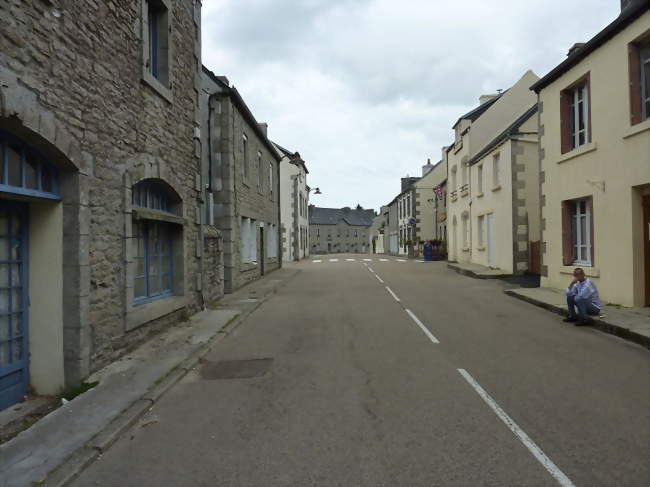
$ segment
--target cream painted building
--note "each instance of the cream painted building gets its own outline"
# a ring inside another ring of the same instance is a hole
[[[650,101],[650,4],[646,1],[623,1],[621,15],[584,45],[576,45],[565,60],[532,87],[539,97],[540,113],[541,223],[543,231],[542,285],[562,289],[567,287],[573,268],[580,265],[594,281],[604,301],[630,306],[650,306]]]
[[[309,188],[307,184],[307,176],[309,172],[304,161],[298,152],[293,153],[274,143],[275,146],[282,158],[280,162],[280,189],[281,211],[281,232],[283,261],[297,261],[309,257],[309,219],[308,215],[309,197]]]
[[[447,177],[447,165],[445,160],[441,160],[435,165],[428,164],[423,167],[423,177],[414,184],[415,192],[416,234],[416,238],[421,242],[432,240],[446,240],[446,233],[444,223],[439,221],[443,215],[444,209],[444,193],[439,191],[436,193],[435,189],[443,184]]]
[[[478,167],[469,165],[483,155],[483,151],[509,129],[516,120],[535,105],[536,99],[530,92],[529,87],[539,79],[532,71],[527,71],[509,90],[497,95],[485,95],[480,97],[478,107],[459,118],[453,128],[455,132],[454,144],[444,150],[443,159],[448,161],[448,185],[449,196],[447,204],[448,236],[448,260],[463,263],[472,263],[477,259],[482,262],[486,261],[482,254],[476,255],[484,245],[479,245],[477,238],[478,217],[474,203],[477,199],[472,192],[472,171],[478,172]],[[513,248],[513,233],[503,235],[496,231],[494,247],[504,245]],[[506,265],[507,258],[500,259],[505,271],[511,271],[513,265]],[[490,207],[483,207],[483,216],[489,214]],[[485,161],[481,165],[485,171]],[[507,236],[509,240],[500,240]],[[495,220],[489,224],[497,224]],[[474,175],[474,181],[479,176]],[[502,192],[508,193],[508,188]]]

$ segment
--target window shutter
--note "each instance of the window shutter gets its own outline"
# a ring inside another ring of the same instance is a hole
[[[571,102],[570,98],[573,94],[569,91],[562,91],[560,97],[560,114],[561,120],[560,119],[561,140],[561,153],[563,154],[568,152],[572,149],[571,138]]]
[[[574,204],[572,201],[562,201],[562,239],[563,261],[563,265],[568,266],[573,264],[573,246],[572,223]]]
[[[591,96],[590,73],[587,73],[585,84],[586,89],[587,115],[587,136],[586,143],[593,141],[592,130],[592,120],[591,116],[592,110]]]
[[[592,196],[587,199],[587,207],[590,219],[589,223],[590,227],[590,235],[591,257],[591,265],[595,267],[595,244],[594,223],[593,200]]]
[[[630,100],[630,122],[632,126],[641,122],[641,77],[640,54],[639,47],[635,44],[628,44],[629,70]]]

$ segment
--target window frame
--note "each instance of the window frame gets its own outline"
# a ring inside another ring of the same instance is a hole
[[[479,248],[485,248],[485,215],[479,215],[477,218],[477,244]]]
[[[248,138],[246,134],[242,132],[242,151],[243,157],[241,170],[241,174],[243,182],[247,182],[250,174],[249,159],[249,153],[250,151],[248,142]]]
[[[483,195],[483,165],[482,163],[477,165],[477,191],[479,195]]]
[[[562,201],[562,253],[563,265],[570,266],[593,267],[595,263],[594,226],[593,198],[589,196]],[[583,236],[581,222],[582,217],[584,221],[585,234]],[[581,208],[581,204],[584,204],[584,212]],[[584,248],[585,255],[581,254]]]
[[[641,94],[640,92],[641,100],[641,122],[650,119],[650,41],[646,41],[639,46],[639,60],[640,76]]]
[[[142,79],[161,96],[169,102],[173,102],[173,94],[172,90],[173,82],[173,60],[172,5],[170,0],[141,0],[141,28],[142,50]],[[157,10],[156,17],[163,17],[157,19],[156,23],[151,22],[151,14]],[[156,32],[156,37],[152,38],[152,31]],[[155,72],[163,68],[165,72]]]
[[[263,169],[262,162],[262,155],[261,151],[257,151],[257,183],[258,191],[262,192],[262,173]]]
[[[133,222],[133,243],[135,250],[132,256],[137,268],[137,261],[142,259],[143,274],[133,273],[133,305],[135,306],[171,296],[174,294],[174,230],[171,223],[160,221],[142,219]],[[156,233],[160,234],[160,230],[164,229],[167,253],[156,252],[152,255],[150,244],[150,236],[153,228],[158,229]],[[151,263],[152,257],[158,259],[158,273],[154,275],[158,280],[158,292],[151,293]],[[136,282],[139,278],[143,280],[144,294],[137,296],[136,291]],[[162,272],[164,259],[168,259],[168,273]],[[142,239],[143,256],[139,256],[140,239]],[[166,287],[164,285],[165,275],[167,279]],[[143,235],[139,234],[141,229],[144,229]]]
[[[591,97],[590,71],[569,86],[560,92],[560,106],[561,154],[565,154],[584,146],[592,142]],[[584,129],[580,130],[579,126],[581,111],[584,121]],[[584,132],[584,142],[580,143],[580,137]],[[579,98],[581,90],[583,95],[582,101]],[[582,110],[580,110],[580,100],[582,103]]]
[[[498,188],[501,182],[500,173],[500,153],[497,153],[492,156],[492,178],[493,188]]]

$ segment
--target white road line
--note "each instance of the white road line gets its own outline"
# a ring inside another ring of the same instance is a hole
[[[384,283],[384,282],[376,273],[375,276],[378,280],[379,282]]]
[[[321,260],[314,260],[311,262],[316,263],[320,263],[323,261]]]
[[[366,261],[364,262],[372,262],[372,259],[366,259],[368,258],[362,260]]]
[[[367,266],[368,270],[373,273],[375,273],[375,271],[369,266]]]
[[[408,262],[406,260],[402,259],[397,259],[397,262]]]
[[[397,302],[400,302],[400,300],[394,292],[387,286],[386,287],[387,290]]]
[[[404,309],[407,313],[413,320],[422,330],[427,336],[434,344],[438,344],[440,343],[437,339],[428,329],[417,317],[411,310],[407,309]]]
[[[338,259],[329,259],[330,262],[337,262],[340,260]]]
[[[389,262],[389,259],[379,259],[380,262]]]
[[[345,260],[348,262],[353,262],[357,260],[355,259],[349,258]]]
[[[528,436],[501,408],[494,400],[473,378],[465,369],[457,369],[458,371],[505,424],[511,430],[533,455],[556,480],[562,487],[575,487],[572,482],[544,453]]]

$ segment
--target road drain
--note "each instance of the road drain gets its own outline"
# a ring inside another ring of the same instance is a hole
[[[266,358],[264,359],[234,360],[228,361],[208,362],[201,368],[200,375],[205,380],[234,379],[241,379],[261,377],[268,373],[274,359]]]

